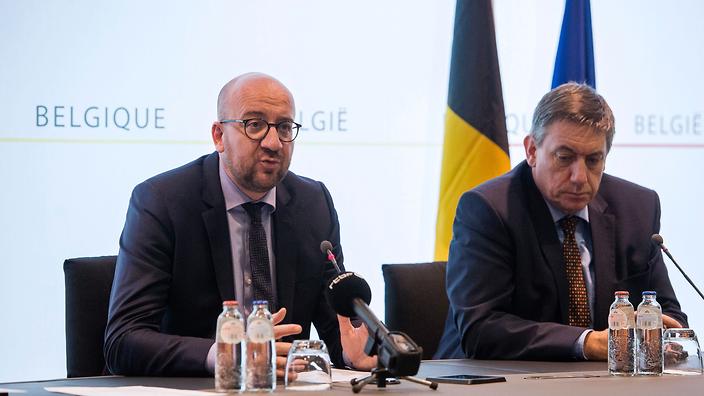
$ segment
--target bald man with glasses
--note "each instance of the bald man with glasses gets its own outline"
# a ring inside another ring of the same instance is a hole
[[[339,266],[343,265],[338,218],[330,194],[323,183],[299,176],[288,170],[300,124],[294,122],[295,107],[293,96],[281,82],[266,74],[248,73],[235,78],[222,88],[217,101],[217,121],[212,123],[211,134],[216,151],[180,167],[146,180],[133,190],[123,230],[111,296],[104,351],[108,368],[113,374],[163,376],[212,376],[215,357],[214,339],[216,319],[222,308],[222,301],[237,299],[247,315],[254,300],[267,300],[274,315],[277,344],[277,376],[283,377],[286,355],[292,339],[308,339],[312,323],[328,347],[333,363],[339,367],[349,365],[359,369],[372,369],[377,361],[362,352],[368,335],[365,327],[353,327],[348,319],[336,316],[324,297],[325,284],[336,272],[319,250],[320,241],[327,240],[332,243]]]

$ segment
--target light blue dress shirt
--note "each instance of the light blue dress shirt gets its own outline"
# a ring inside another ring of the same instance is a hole
[[[249,216],[241,205],[253,201],[238,188],[236,184],[227,176],[222,159],[219,159],[219,176],[224,198],[231,244],[231,250],[236,298],[246,318],[252,310],[253,290],[251,270],[249,260],[249,250],[248,243],[250,224]],[[261,199],[256,202],[263,202],[267,204],[263,207],[261,220],[266,233],[273,295],[275,302],[277,299],[275,261],[273,248],[272,215],[276,208],[276,187],[274,187]]]
[[[235,291],[235,297],[239,303],[240,309],[246,318],[252,310],[253,290],[249,260],[248,242],[250,223],[249,217],[241,205],[252,201],[247,195],[242,192],[226,174],[222,158],[219,158],[219,176],[224,197],[231,245]],[[272,214],[276,208],[276,187],[273,187],[259,202],[267,203],[262,210],[261,222],[266,232],[273,297],[277,300],[275,261],[273,249]],[[214,343],[209,350],[206,360],[206,368],[210,373],[214,373],[216,349],[216,343]]]

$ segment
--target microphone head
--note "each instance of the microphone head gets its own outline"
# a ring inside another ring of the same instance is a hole
[[[355,316],[353,300],[360,297],[367,305],[371,300],[371,290],[367,282],[357,274],[352,272],[343,272],[331,280],[328,285],[326,295],[329,303],[337,314],[347,317]]]
[[[661,235],[657,234],[653,234],[651,237],[651,239],[654,243],[658,245],[662,245],[664,242],[663,238]]]
[[[323,254],[326,256],[328,251],[332,251],[333,249],[332,243],[327,240],[323,240],[320,245],[320,249]]]

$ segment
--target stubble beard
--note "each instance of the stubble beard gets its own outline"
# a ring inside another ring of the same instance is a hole
[[[233,172],[234,175],[242,175],[238,178],[242,188],[257,193],[264,194],[280,183],[287,174],[290,162],[286,160],[284,156],[276,156],[281,161],[278,168],[274,170],[268,170],[259,168],[258,160],[251,164],[240,167],[239,172]],[[237,170],[233,165],[233,171]]]
[[[259,193],[266,193],[281,182],[289,170],[282,168],[274,172],[261,172],[259,179],[257,176],[258,173],[254,167],[245,172],[242,178],[243,186],[245,189]],[[262,176],[266,174],[266,178]]]

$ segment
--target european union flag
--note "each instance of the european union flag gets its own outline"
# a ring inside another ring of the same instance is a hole
[[[590,0],[566,0],[563,20],[552,82],[552,88],[571,81],[587,84],[596,89],[595,78],[594,57],[590,5]]]

